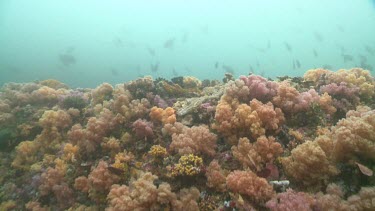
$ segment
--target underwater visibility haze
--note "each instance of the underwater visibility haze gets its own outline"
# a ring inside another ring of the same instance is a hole
[[[324,2],[309,0],[268,1],[244,0],[234,1],[186,1],[182,0],[134,1],[72,1],[3,0],[0,4],[0,62],[1,84],[8,82],[21,82],[54,78],[74,87],[94,87],[105,80],[113,84],[135,79],[140,76],[151,75],[155,77],[170,78],[187,74],[203,79],[210,78],[221,79],[225,72],[232,71],[237,76],[252,72],[269,77],[285,75],[300,76],[308,69],[322,67],[334,70],[342,68],[361,67],[372,70],[375,65],[374,60],[375,9],[372,5],[372,1],[362,0],[354,2],[349,0],[333,0]]]
[[[135,210],[232,211],[242,210],[301,211],[375,211],[375,81],[374,77],[375,57],[375,2],[371,0],[331,0],[327,1],[299,0],[231,0],[141,0],[133,1],[67,0],[63,1],[13,0],[0,0],[0,210],[19,210],[42,211],[56,210],[131,211]]]

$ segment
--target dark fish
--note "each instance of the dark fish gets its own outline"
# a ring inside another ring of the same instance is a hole
[[[232,74],[233,76],[234,74],[234,69],[230,66],[226,65],[222,65],[222,68],[227,72]]]
[[[18,67],[11,65],[6,65],[2,67],[0,67],[0,71],[2,69],[7,72],[12,73],[18,73],[22,72]]]
[[[147,49],[148,51],[151,56],[155,56],[155,50],[153,48],[149,47]]]
[[[182,37],[181,41],[182,43],[186,43],[188,41],[189,33],[187,32],[185,32]]]
[[[119,75],[118,71],[114,68],[111,68],[111,74],[114,76],[118,76]]]
[[[60,54],[59,57],[60,62],[65,66],[69,66],[75,64],[76,62],[76,60],[74,56],[73,55],[64,53],[65,54]]]
[[[265,71],[263,69],[260,73],[260,76],[265,77]]]
[[[164,48],[172,49],[174,46],[175,38],[171,38],[167,40],[164,42]]]
[[[65,52],[67,54],[72,54],[74,52],[75,48],[74,46],[71,46],[67,48]]]
[[[318,54],[316,50],[314,49],[313,48],[313,53],[315,57],[318,57]]]
[[[360,63],[359,67],[360,67],[364,69],[371,70],[369,71],[373,70],[373,67],[369,64],[367,62],[367,57],[363,56],[364,55],[359,55],[360,59]]]
[[[286,51],[292,52],[292,47],[291,46],[288,42],[284,42],[285,48],[288,50]]]
[[[159,68],[159,62],[158,62],[154,64],[150,64],[151,70],[153,72],[157,72]]]
[[[337,48],[339,48],[342,54],[346,51],[345,47],[340,44],[336,43]]]
[[[334,68],[332,66],[328,64],[325,64],[321,67],[324,69],[331,70]]]
[[[136,48],[137,47],[136,43],[129,41],[131,42],[127,42],[126,45],[130,48]]]
[[[372,71],[373,69],[373,68],[370,64],[363,62],[361,62],[360,65],[361,68]]]
[[[208,25],[205,25],[201,27],[201,32],[205,34],[209,33],[208,32]]]
[[[324,40],[324,39],[320,33],[316,32],[314,32],[314,36],[317,41],[319,42],[323,42]]]
[[[117,168],[115,167],[109,166],[107,167],[109,171],[115,174],[120,175],[124,174],[126,172],[122,169]]]
[[[337,29],[341,32],[345,32],[345,30],[342,25],[337,25]]]
[[[214,66],[216,70],[218,68],[219,64],[218,62],[215,62]]]
[[[254,67],[253,69],[252,65],[249,64],[249,72],[253,74],[254,74]]]
[[[69,66],[76,63],[76,59],[75,58],[72,54],[74,53],[75,49],[75,47],[74,46],[70,46],[65,49],[65,52],[60,54],[59,57],[60,62],[65,66]]]
[[[353,61],[354,57],[352,55],[346,54],[342,54],[342,55],[344,62],[344,63]]]
[[[190,68],[185,66],[185,71],[189,73],[193,72],[192,71]]]
[[[365,45],[365,50],[372,55],[374,55],[375,51],[375,49],[368,45]]]
[[[178,73],[174,67],[172,71],[174,77],[177,77],[178,75]]]
[[[259,52],[264,53],[266,52],[266,49],[264,48],[256,48]]]
[[[298,59],[295,60],[296,66],[298,69],[301,68],[301,65]]]
[[[293,61],[293,70],[297,69],[296,68],[296,65],[294,59]]]
[[[124,45],[121,39],[117,37],[115,38],[114,38],[113,42],[116,47],[123,47]]]
[[[366,63],[367,61],[367,57],[361,54],[358,55],[359,59],[360,57],[361,64],[362,62]]]

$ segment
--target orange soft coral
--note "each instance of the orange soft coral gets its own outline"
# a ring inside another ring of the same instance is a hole
[[[91,172],[88,176],[89,192],[89,197],[94,200],[98,202],[99,202],[103,199],[103,195],[106,195],[110,189],[111,186],[116,183],[120,181],[121,178],[117,175],[111,172],[108,168],[108,164],[104,161],[100,161],[98,164]],[[82,179],[81,177],[80,181],[76,181],[76,187],[81,188],[86,191],[86,187],[82,185],[78,185],[79,183],[84,181],[83,177]]]
[[[207,186],[214,189],[219,191],[222,192],[226,190],[226,175],[224,171],[220,166],[220,165],[217,160],[213,160],[209,165],[207,168],[206,172],[207,182]]]
[[[167,183],[161,183],[157,188],[153,182],[158,177],[149,173],[143,173],[137,180],[132,182],[129,186],[123,185],[113,185],[107,197],[109,203],[108,211],[147,210],[159,210],[165,208],[175,210],[185,210],[189,211],[198,210],[197,200],[199,197],[199,192],[196,188],[186,189],[182,189],[180,193],[176,194],[171,191],[171,186]]]
[[[213,125],[213,128],[219,131],[223,135],[227,137],[235,138],[246,137],[251,137],[256,138],[266,134],[266,132],[277,132],[279,128],[283,123],[285,119],[283,113],[279,108],[275,108],[271,103],[264,104],[256,99],[253,99],[250,103],[250,105],[244,104],[238,104],[238,101],[228,96],[223,96],[220,101],[216,109],[215,120],[216,121]]]
[[[176,151],[181,155],[193,153],[197,153],[206,154],[212,157],[215,153],[217,137],[215,134],[211,133],[207,127],[201,126],[197,127],[196,125],[191,128],[185,127],[181,134],[172,134],[172,142],[170,145],[170,150]]]
[[[248,197],[253,201],[258,203],[260,202],[264,202],[270,199],[275,193],[273,190],[272,186],[268,183],[266,179],[258,177],[256,174],[250,171],[241,171],[235,170],[237,171],[232,172],[227,176],[226,180],[227,188],[236,193],[242,194]]]
[[[287,157],[281,158],[281,162],[285,170],[286,174],[296,181],[308,186],[317,185],[323,185],[327,183],[331,177],[336,175],[340,172],[335,166],[329,159],[326,154],[317,142],[307,141],[297,147],[291,151],[291,155]]]
[[[168,124],[172,124],[176,122],[176,117],[174,108],[168,107],[165,109],[159,108],[154,106],[154,107],[151,108],[150,117],[151,119],[155,121],[155,120],[163,123],[163,125]]]
[[[283,150],[281,145],[277,142],[274,137],[270,136],[271,137],[260,136],[255,143],[251,143],[247,138],[241,138],[237,146],[232,146],[232,151],[235,158],[238,159],[243,166],[244,169],[249,168],[255,171],[261,171],[266,164],[274,161],[276,157],[282,154]]]

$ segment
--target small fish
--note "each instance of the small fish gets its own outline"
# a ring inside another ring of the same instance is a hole
[[[368,45],[365,45],[365,49],[369,54],[374,55],[375,51],[375,49]]]
[[[202,33],[207,34],[208,34],[208,25],[207,24],[203,26],[202,25],[200,29]]]
[[[67,54],[71,54],[75,51],[75,47],[73,46],[71,46],[67,48],[65,52]]]
[[[263,69],[260,73],[260,76],[265,77],[265,71]]]
[[[337,29],[341,32],[345,32],[345,30],[343,26],[341,25],[337,25]]]
[[[150,64],[151,71],[153,72],[157,72],[159,67],[159,62],[158,62],[154,64]]]
[[[219,64],[218,62],[215,62],[214,66],[216,70],[218,68]]]
[[[344,63],[353,61],[354,57],[352,55],[346,54],[342,54],[342,55],[344,62]]]
[[[171,38],[167,40],[164,42],[164,48],[171,49],[174,47],[175,38]]]
[[[366,166],[357,162],[355,162],[357,165],[362,174],[363,174],[367,176],[371,176],[373,175],[373,171],[369,168]]]
[[[123,47],[124,45],[121,39],[117,37],[115,38],[114,38],[113,42],[116,47]]]
[[[256,65],[258,69],[260,66],[260,64],[258,60],[256,60]]]
[[[314,49],[313,48],[313,53],[314,57],[318,57],[318,54],[316,50]]]
[[[178,76],[178,73],[174,67],[172,70],[172,73],[175,78],[176,77]]]
[[[295,60],[296,66],[298,69],[301,68],[301,65],[298,59]]]
[[[266,49],[264,48],[256,48],[259,52],[264,53],[266,52]]]
[[[369,71],[373,70],[373,67],[367,63],[362,61],[361,60],[359,67],[364,68],[362,69],[371,70]]]
[[[149,47],[147,49],[149,54],[152,56],[155,56],[155,50],[153,48]]]
[[[118,76],[119,75],[118,71],[114,68],[111,68],[111,74],[114,76]]]
[[[296,68],[296,65],[294,59],[293,61],[293,70],[297,69]]]
[[[254,74],[254,67],[253,69],[252,65],[249,64],[249,72],[253,74]]]
[[[76,60],[74,56],[73,55],[64,53],[65,54],[60,54],[59,57],[60,62],[65,66],[69,66],[75,64],[76,62]]]
[[[184,33],[181,40],[182,43],[186,43],[188,41],[189,33],[190,32],[184,32]]]
[[[327,64],[325,64],[321,67],[324,69],[331,70],[333,69],[331,65]]]
[[[222,68],[227,72],[232,74],[233,76],[234,74],[234,69],[230,66],[226,65],[222,65]]]
[[[118,175],[122,175],[126,172],[122,169],[120,169],[112,166],[108,166],[107,169],[111,172]]]
[[[284,42],[285,48],[288,50],[286,51],[292,52],[292,47],[291,46],[288,42]]]
[[[323,36],[319,33],[318,32],[314,32],[314,35],[315,39],[319,42],[323,42],[324,40]]]
[[[361,64],[362,62],[366,63],[367,61],[367,57],[361,54],[358,55],[359,59],[360,57]]]

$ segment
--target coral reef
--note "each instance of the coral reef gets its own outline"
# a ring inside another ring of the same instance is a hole
[[[242,194],[248,197],[253,201],[258,202],[263,202],[269,199],[275,194],[272,186],[268,183],[266,179],[258,177],[256,174],[250,171],[239,171],[237,170],[232,172],[227,176],[226,180],[227,188],[236,193]]]
[[[375,210],[375,180],[373,174],[375,170],[375,82],[369,71],[358,68],[347,70],[332,71],[321,68],[307,71],[303,77],[281,77],[276,80],[255,75],[241,76],[236,79],[229,73],[222,82],[206,80],[202,81],[190,76],[178,77],[169,80],[146,77],[116,85],[104,83],[95,88],[73,88],[53,79],[28,83],[7,83],[0,90],[0,210],[215,210]]]
[[[238,146],[232,146],[232,152],[235,158],[238,159],[243,166],[244,169],[249,168],[255,171],[261,171],[265,167],[267,163],[271,163],[279,156],[283,153],[283,149],[281,145],[276,141],[274,137],[270,137],[260,136],[255,143],[251,143],[247,138],[241,138],[238,143]]]
[[[199,154],[199,153],[208,155],[212,157],[215,153],[217,137],[215,134],[211,133],[207,127],[201,126],[194,126],[191,128],[185,127],[181,133],[174,133],[172,136],[172,141],[169,147],[170,151],[177,151],[181,155],[193,153]]]

